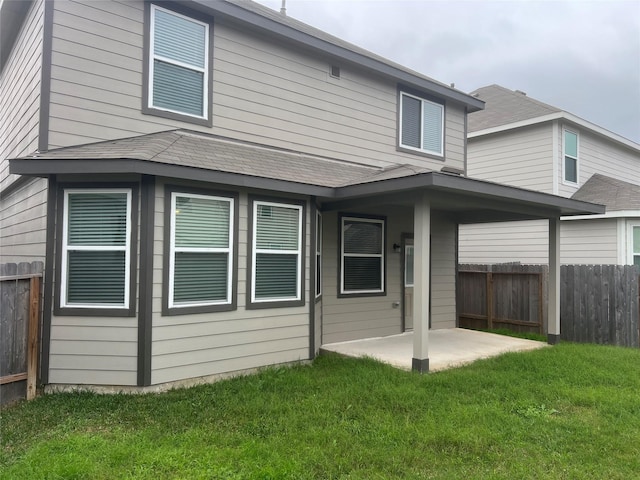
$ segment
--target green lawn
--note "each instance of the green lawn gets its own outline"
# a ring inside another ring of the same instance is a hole
[[[428,375],[403,372],[369,360],[321,357],[311,365],[266,370],[259,374],[195,388],[141,396],[78,394],[51,394],[1,411],[0,479],[73,478],[108,479],[118,478],[323,479],[352,479],[426,478],[443,479],[583,479],[640,479],[640,350],[566,344],[555,347],[481,361],[466,367]]]

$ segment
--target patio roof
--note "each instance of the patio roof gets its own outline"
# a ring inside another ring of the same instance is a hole
[[[563,216],[605,213],[605,206],[533,191],[404,164],[396,164],[388,168],[380,168],[207,134],[179,129],[122,139],[63,148],[10,160],[10,173],[32,176],[68,175],[134,174],[149,175],[316,196],[323,205],[323,210],[346,208],[353,205],[397,204],[411,206],[418,195],[429,192],[433,209],[453,213],[459,223],[472,223],[549,218]]]

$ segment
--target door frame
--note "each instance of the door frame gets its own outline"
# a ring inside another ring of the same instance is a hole
[[[400,280],[401,284],[401,319],[402,331],[406,333],[405,310],[406,309],[405,302],[405,256],[406,254],[405,249],[407,240],[412,240],[413,244],[414,233],[410,232],[403,232],[401,235],[401,276]],[[432,301],[431,303],[432,284],[431,280],[432,276],[431,266],[431,262],[429,262],[429,289],[428,293],[429,297],[429,329],[432,327],[431,310]],[[430,244],[432,247],[432,238],[430,235]],[[414,296],[416,293],[414,289]]]

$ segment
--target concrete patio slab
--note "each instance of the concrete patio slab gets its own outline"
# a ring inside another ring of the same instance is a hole
[[[492,357],[508,352],[531,350],[546,347],[547,343],[458,328],[450,329],[433,330],[429,331],[429,371],[437,371],[455,367],[470,363],[479,359]],[[351,357],[370,357],[402,369],[411,370],[413,349],[413,332],[407,332],[403,334],[322,345],[321,352],[332,352]]]

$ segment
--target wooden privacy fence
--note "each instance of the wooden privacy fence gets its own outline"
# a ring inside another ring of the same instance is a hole
[[[568,341],[605,344],[632,347],[640,347],[640,267],[628,265],[563,265],[561,269],[560,297],[561,339]],[[458,321],[460,328],[507,328],[517,331],[546,333],[547,329],[548,289],[548,267],[544,265],[499,264],[495,265],[459,265],[457,297]]]
[[[31,263],[9,264],[0,265],[0,405],[5,405],[21,398],[31,399],[35,397],[38,371],[39,335],[41,316],[41,284],[43,265],[41,261]]]
[[[460,265],[459,269],[457,290],[458,326],[465,328],[485,329],[506,328],[519,332],[536,333],[543,333],[546,329],[547,300],[546,279],[547,266],[502,264],[500,265]]]
[[[587,343],[609,344],[630,347],[640,347],[640,268],[629,265],[624,266],[608,265],[566,265],[561,267],[561,338],[565,340]]]

